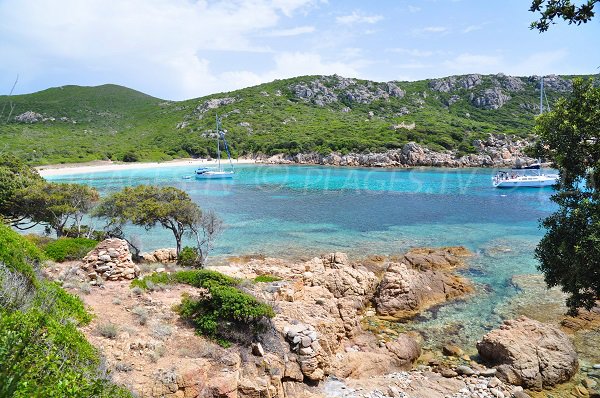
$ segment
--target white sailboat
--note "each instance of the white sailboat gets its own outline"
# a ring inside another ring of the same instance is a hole
[[[529,166],[511,169],[510,171],[500,171],[492,177],[492,185],[496,188],[515,188],[519,187],[536,188],[546,187],[555,185],[558,181],[560,175],[552,173],[542,173],[541,163],[539,162]],[[543,102],[544,98],[545,100],[543,81],[543,77],[541,78],[540,95],[540,116],[543,112],[544,107]]]
[[[196,178],[201,179],[218,179],[233,178],[234,174],[234,170],[228,145],[226,140],[224,131],[221,130],[221,121],[217,114],[216,119],[217,141],[217,170],[210,168],[204,167],[198,168],[195,172]],[[226,171],[222,168],[221,161],[221,153],[220,142],[222,138],[224,145],[229,161],[231,170]]]

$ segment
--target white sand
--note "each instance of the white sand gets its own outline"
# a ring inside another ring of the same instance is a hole
[[[99,172],[123,170],[136,169],[149,169],[186,166],[215,166],[218,161],[214,160],[209,161],[204,159],[183,159],[179,160],[161,162],[133,163],[115,163],[108,161],[100,161],[89,164],[72,164],[52,165],[40,166],[36,168],[42,177],[60,175],[83,174]],[[232,164],[251,164],[256,162],[253,159],[235,159]],[[225,168],[229,162],[226,160],[221,162]]]

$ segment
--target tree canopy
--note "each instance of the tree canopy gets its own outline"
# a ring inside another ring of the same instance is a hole
[[[531,12],[535,12],[540,14],[539,20],[532,22],[529,28],[538,30],[543,33],[548,30],[551,24],[555,24],[555,19],[562,19],[566,21],[570,24],[579,24],[586,23],[594,17],[594,7],[600,0],[588,0],[579,5],[572,4],[570,0],[533,0],[530,9]]]
[[[552,199],[560,208],[541,223],[548,230],[536,249],[536,256],[540,263],[539,268],[544,274],[548,286],[560,286],[562,290],[570,295],[567,304],[571,312],[576,312],[578,307],[591,308],[600,297],[600,87],[594,87],[591,80],[576,79],[573,84],[573,91],[570,97],[561,99],[555,104],[553,111],[542,115],[537,120],[536,130],[539,135],[538,149],[540,154],[553,160],[560,173],[560,181]]]
[[[5,154],[0,156],[0,214],[4,220],[11,223],[21,218],[23,216],[17,212],[17,204],[16,195],[19,190],[28,188],[33,185],[44,181],[36,170],[27,165],[15,156]]]
[[[161,187],[141,185],[134,187],[126,187],[121,191],[113,194],[105,199],[98,208],[95,215],[109,219],[109,225],[121,230],[123,225],[129,222],[135,225],[141,226],[148,230],[158,224],[172,232],[176,241],[177,253],[181,252],[183,235],[187,232],[192,232],[192,228],[200,222],[202,213],[199,207],[194,203],[186,192],[173,187]]]

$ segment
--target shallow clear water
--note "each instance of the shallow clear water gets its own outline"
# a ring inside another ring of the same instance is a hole
[[[96,187],[103,195],[129,185],[147,184],[170,185],[183,189],[204,209],[213,209],[225,220],[226,230],[218,240],[215,253],[216,257],[254,253],[282,257],[312,257],[328,251],[345,251],[356,259],[373,254],[398,254],[413,246],[465,245],[476,254],[465,274],[479,285],[478,293],[470,299],[447,305],[425,314],[420,320],[421,326],[432,339],[469,343],[501,320],[494,310],[516,293],[510,282],[511,275],[535,272],[534,248],[543,233],[538,227],[539,220],[553,210],[550,200],[552,189],[524,189],[498,190],[491,186],[492,169],[389,169],[337,168],[310,166],[276,166],[240,165],[233,180],[200,180],[182,178],[193,173],[194,167],[181,167],[129,170],[51,177],[52,181],[84,183]],[[143,250],[173,246],[172,235],[158,228],[148,232],[136,229],[143,241]]]

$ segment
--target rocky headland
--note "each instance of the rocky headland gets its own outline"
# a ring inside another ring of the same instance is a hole
[[[518,167],[533,164],[537,160],[528,156],[523,152],[531,144],[527,140],[513,136],[509,136],[502,134],[490,134],[486,140],[475,140],[472,144],[476,149],[476,153],[464,155],[454,151],[437,152],[413,142],[406,143],[402,148],[381,153],[350,153],[346,154],[334,153],[323,155],[316,153],[302,153],[291,155],[255,156],[256,162],[270,164],[307,164],[333,166],[372,167],[417,167],[421,166],[458,168],[463,167]]]
[[[252,336],[238,336],[241,343],[226,349],[195,333],[193,328],[181,320],[173,308],[184,294],[196,296],[207,292],[185,285],[152,286],[149,290],[132,289],[128,280],[111,280],[110,275],[100,274],[90,286],[86,263],[64,263],[47,271],[48,277],[62,282],[64,287],[80,295],[95,315],[95,320],[83,330],[89,340],[102,351],[115,381],[125,385],[141,397],[351,397],[526,397],[527,392],[547,388],[570,379],[578,371],[578,359],[569,337],[556,327],[525,318],[518,318],[483,336],[477,347],[481,358],[466,356],[459,346],[445,345],[440,355],[423,349],[423,337],[418,333],[365,327],[365,320],[407,319],[429,308],[470,294],[475,289],[469,281],[455,274],[455,270],[464,266],[469,252],[460,247],[433,249],[414,249],[403,255],[352,261],[344,253],[330,253],[303,262],[271,258],[234,258],[214,270],[243,280],[240,288],[274,307],[276,314],[263,334]],[[167,259],[170,249],[147,255],[147,261],[139,266],[141,276],[156,272],[174,272],[178,267]],[[257,276],[269,277],[270,282],[253,282]],[[107,325],[113,325],[115,333],[106,333]],[[585,381],[592,392],[594,379]],[[577,391],[590,391],[582,383]]]

